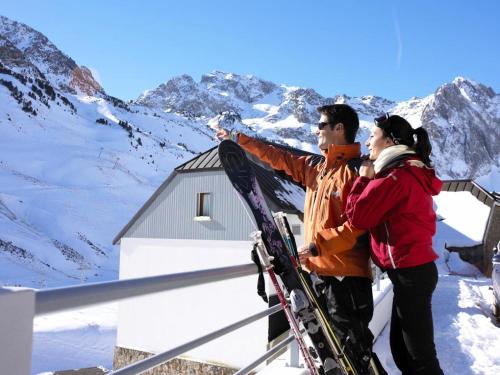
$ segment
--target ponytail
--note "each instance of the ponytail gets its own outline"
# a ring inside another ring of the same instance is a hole
[[[431,167],[431,163],[430,156],[432,148],[427,131],[422,127],[415,129],[413,129],[409,122],[402,117],[397,115],[390,115],[387,113],[375,119],[375,125],[381,129],[382,129],[384,136],[389,138],[397,145],[401,144],[412,148],[426,166]]]
[[[432,148],[427,131],[422,127],[420,127],[414,130],[414,134],[416,135],[417,140],[414,146],[415,151],[422,161],[425,164],[429,167],[431,167],[431,163],[430,156]]]

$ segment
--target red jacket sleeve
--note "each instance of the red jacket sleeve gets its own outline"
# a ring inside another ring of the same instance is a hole
[[[404,199],[405,195],[404,183],[400,177],[395,172],[391,172],[388,176],[371,180],[365,177],[358,177],[355,182],[348,197],[346,211],[346,215],[349,222],[357,228],[364,229],[368,229],[373,228],[383,223],[386,219],[389,212]]]

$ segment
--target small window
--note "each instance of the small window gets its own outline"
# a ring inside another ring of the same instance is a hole
[[[294,235],[301,235],[301,225],[299,224],[292,224],[292,228],[291,228],[293,236]]]
[[[197,207],[196,216],[199,217],[210,217],[210,193],[198,193],[197,200]]]

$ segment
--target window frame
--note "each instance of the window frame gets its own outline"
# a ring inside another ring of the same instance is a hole
[[[212,194],[209,192],[198,192],[196,199],[196,210],[194,218],[194,221],[212,221],[211,215],[212,205]]]

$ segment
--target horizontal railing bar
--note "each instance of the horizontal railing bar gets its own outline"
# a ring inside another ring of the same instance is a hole
[[[254,263],[235,266],[165,275],[147,277],[89,284],[67,287],[38,290],[35,293],[35,315],[45,314],[90,305],[109,302],[127,298],[193,286],[251,275],[257,273],[257,268]]]
[[[169,350],[165,352],[157,354],[153,356],[137,362],[123,368],[108,373],[108,375],[136,375],[162,364],[188,351],[220,337],[235,330],[262,318],[273,314],[281,310],[281,305],[276,305],[249,317],[236,322],[218,330]]]
[[[260,357],[256,359],[252,362],[243,368],[237,371],[234,375],[243,375],[248,373],[256,367],[265,360],[269,358],[291,343],[295,338],[292,334],[275,346],[269,350]],[[305,329],[300,332],[304,333]]]
[[[379,302],[383,300],[385,296],[393,290],[393,284],[391,283],[387,285],[382,292],[377,295],[373,302],[375,307]]]

